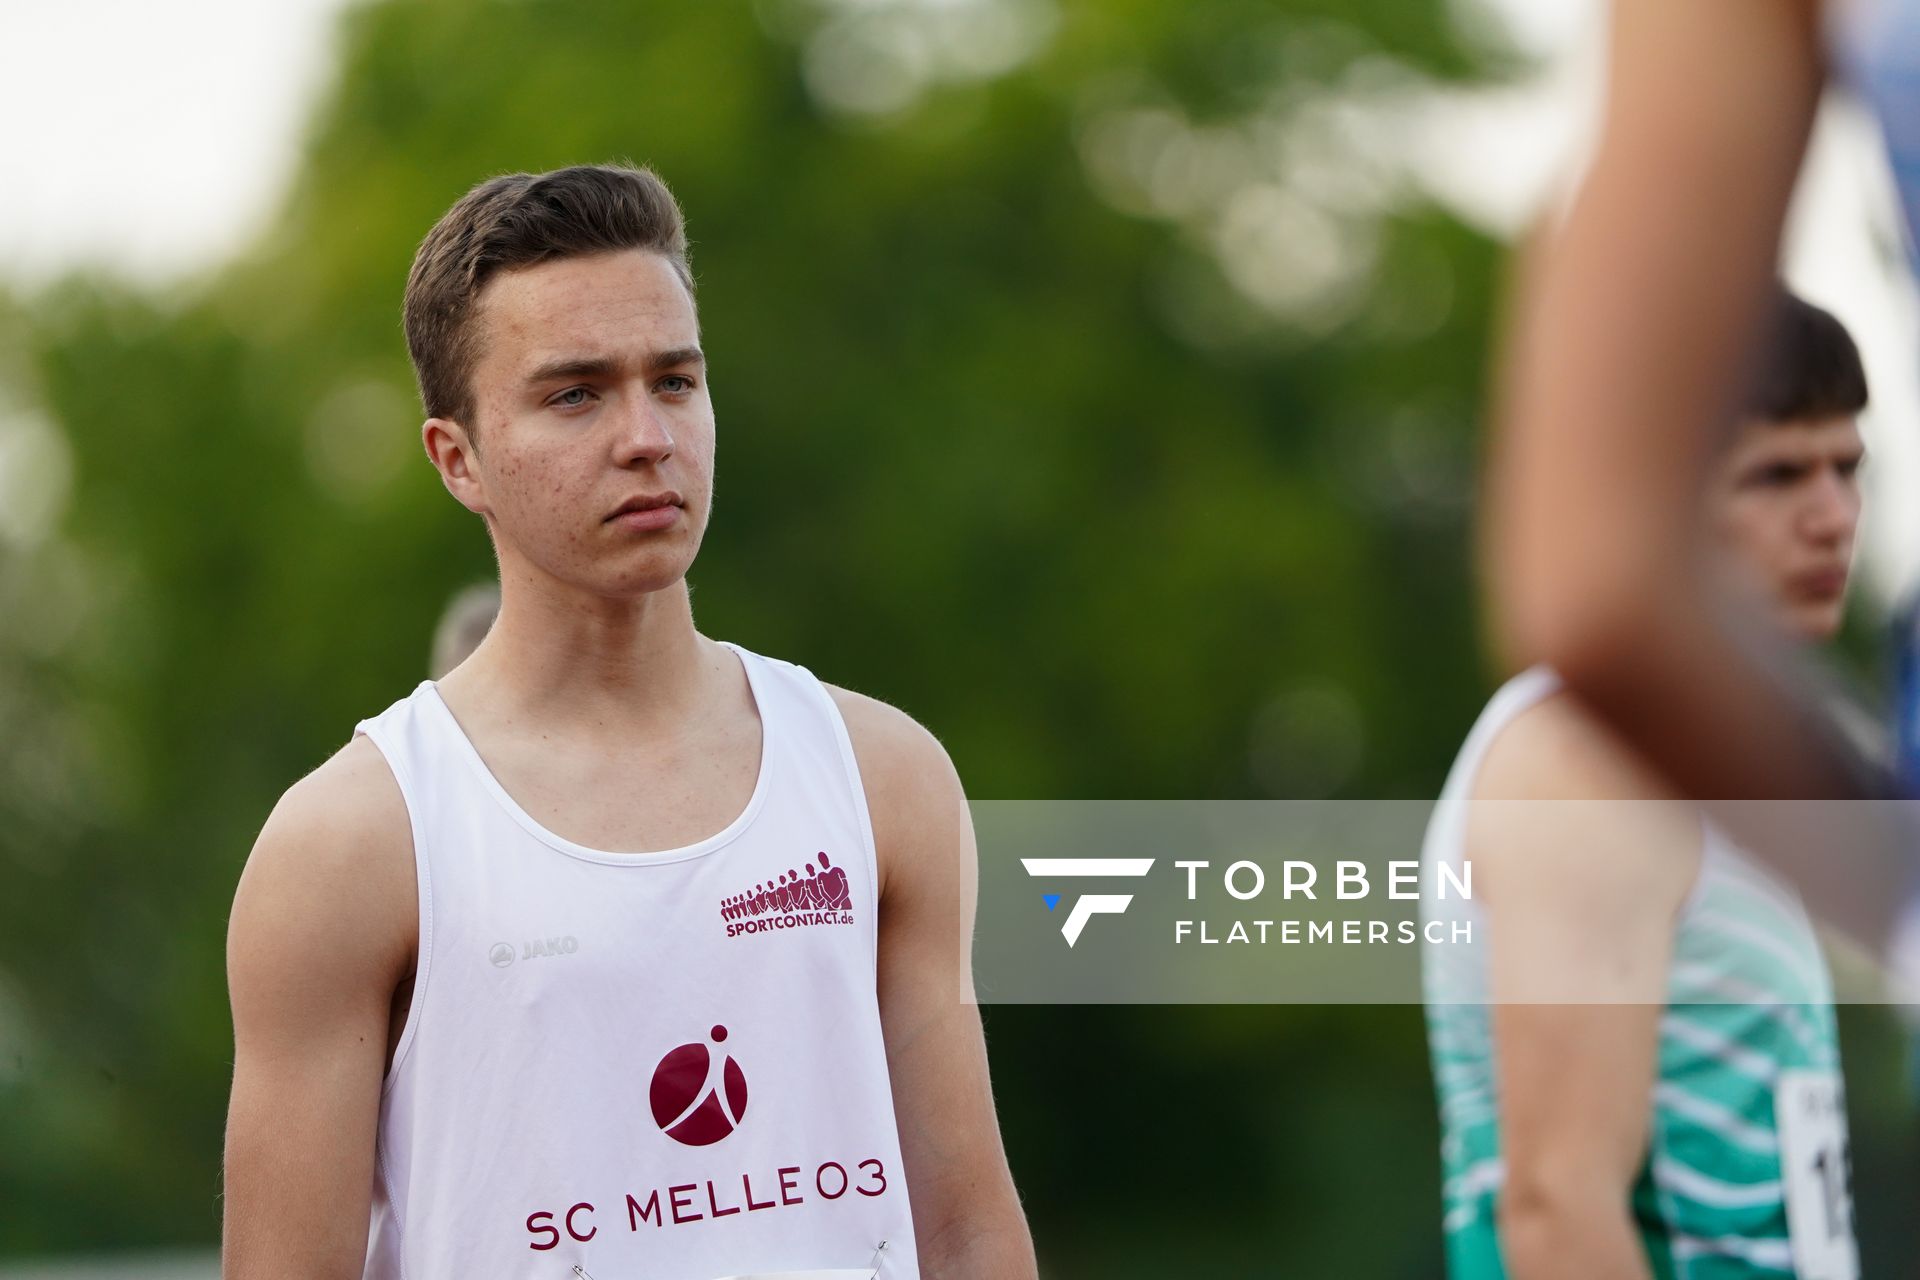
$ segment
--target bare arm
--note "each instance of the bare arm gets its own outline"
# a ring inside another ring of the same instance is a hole
[[[1512,663],[1550,662],[1584,701],[1686,794],[1708,801],[1838,799],[1871,795],[1881,784],[1818,710],[1813,678],[1797,658],[1770,644],[1771,627],[1744,623],[1717,600],[1696,524],[1703,475],[1754,340],[1775,269],[1781,229],[1824,79],[1816,0],[1616,0],[1608,110],[1599,153],[1565,225],[1532,258],[1521,295],[1500,416],[1486,548],[1498,641]],[[1714,813],[1743,843],[1794,881],[1817,913],[1877,950],[1906,887],[1902,838],[1885,808],[1853,808],[1842,841],[1832,808],[1819,812],[1721,804]]]
[[[1481,771],[1468,838],[1489,916],[1494,1040],[1505,1178],[1498,1209],[1501,1249],[1514,1280],[1646,1280],[1650,1269],[1629,1211],[1630,1191],[1646,1148],[1675,913],[1697,865],[1700,831],[1692,814],[1656,803],[1658,787],[1573,700],[1561,698],[1529,710],[1500,736]]]
[[[1746,695],[1758,676],[1742,661],[1722,680],[1705,658],[1730,647],[1704,612],[1709,587],[1692,552],[1702,470],[1727,411],[1774,268],[1784,216],[1822,83],[1811,0],[1616,0],[1607,114],[1599,151],[1564,225],[1538,246],[1527,263],[1502,392],[1487,550],[1493,584],[1497,637],[1517,665],[1545,659],[1657,764],[1712,794],[1792,794],[1805,777],[1775,773],[1788,752],[1751,752],[1723,732],[1703,750],[1688,732],[1646,734],[1650,722],[1672,729],[1665,694],[1715,713],[1706,726],[1729,726],[1783,711]],[[1819,772],[1819,761],[1801,760],[1799,770]],[[1708,680],[1691,689],[1679,676]]]
[[[410,976],[417,916],[409,829],[403,799],[376,748],[362,737],[287,792],[269,818],[254,847],[236,893],[228,940],[229,983],[235,1031],[234,1079],[226,1139],[222,1274],[229,1280],[294,1276],[350,1280],[363,1272],[374,1174],[376,1129],[394,992]]]
[[[872,814],[880,865],[879,1003],[923,1275],[930,1280],[1013,1280],[1037,1275],[1032,1243],[1005,1158],[992,1099],[983,1033],[971,981],[971,944],[977,893],[977,865],[973,830],[961,785],[944,750],[925,730],[891,706],[835,689],[854,743]]]

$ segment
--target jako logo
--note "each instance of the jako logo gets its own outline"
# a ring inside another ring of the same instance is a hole
[[[656,1124],[669,1136],[688,1146],[708,1146],[728,1136],[743,1118],[747,1102],[747,1086],[743,1071],[731,1056],[716,1054],[703,1043],[685,1043],[667,1053],[655,1068],[648,1096]],[[728,1033],[724,1026],[714,1025],[709,1036],[716,1045],[725,1041]]]
[[[1150,870],[1155,859],[1095,858],[1030,858],[1021,860],[1029,875],[1040,879],[1077,878],[1144,877]],[[1070,948],[1074,946],[1091,916],[1095,914],[1119,914],[1124,912],[1132,900],[1132,895],[1086,894],[1075,900],[1060,930]],[[1043,893],[1042,897],[1050,913],[1058,907],[1061,895],[1057,893]]]

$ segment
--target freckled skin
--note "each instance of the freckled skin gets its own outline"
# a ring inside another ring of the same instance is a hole
[[[646,361],[662,352],[698,348],[699,326],[693,299],[668,260],[649,251],[633,250],[549,262],[495,276],[482,291],[477,310],[482,340],[473,382],[478,448],[463,424],[441,419],[438,446],[430,430],[428,445],[452,494],[486,520],[507,572],[520,561],[540,578],[599,597],[634,596],[669,588],[683,579],[698,550],[710,512],[715,434],[705,369],[699,362],[651,369]],[[666,530],[635,531],[606,523],[606,517],[627,499],[670,491],[679,493],[684,510]],[[525,380],[542,362],[575,357],[608,358],[620,366],[612,373],[563,377],[532,386]]]

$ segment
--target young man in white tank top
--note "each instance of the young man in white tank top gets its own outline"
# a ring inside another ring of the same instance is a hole
[[[1428,832],[1428,859],[1473,860],[1476,913],[1487,929],[1471,951],[1430,950],[1426,958],[1430,1040],[1442,1109],[1448,1266],[1453,1279],[1753,1280],[1857,1275],[1844,1183],[1845,1138],[1830,980],[1799,903],[1680,806],[1671,787],[1543,667],[1512,680],[1493,700],[1462,751]],[[1794,644],[1820,644],[1838,635],[1861,501],[1856,476],[1864,451],[1854,420],[1868,397],[1857,349],[1836,319],[1788,295],[1772,306],[1764,360],[1743,401],[1741,430],[1714,462],[1703,504],[1722,589],[1731,581]],[[1791,1114],[1811,1099],[1820,1105],[1817,1125]]]
[[[224,1274],[229,1277],[510,1277],[677,1280],[752,1275],[1021,1278],[1036,1266],[998,1134],[968,965],[976,877],[971,826],[959,780],[939,743],[900,711],[697,633],[686,580],[709,516],[716,436],[679,208],[654,174],[622,166],[489,179],[460,199],[421,244],[407,288],[404,325],[427,409],[423,445],[449,493],[486,523],[501,570],[500,616],[471,658],[374,719],[280,800],[260,835],[237,891],[228,944],[237,1053],[226,1148]],[[751,915],[731,907],[806,862],[838,874]]]

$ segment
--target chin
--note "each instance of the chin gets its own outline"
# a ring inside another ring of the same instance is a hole
[[[1840,633],[1843,621],[1843,613],[1839,606],[1807,606],[1789,613],[1787,619],[1788,627],[1794,638],[1811,645],[1822,645],[1833,641]]]
[[[691,558],[681,556],[663,557],[648,557],[645,561],[620,566],[602,577],[600,585],[605,594],[616,596],[636,596],[653,593],[676,585],[684,580],[691,567]]]
[[[628,573],[604,579],[598,584],[600,594],[617,598],[635,598],[675,587],[685,579],[685,571],[663,570],[657,573]]]

